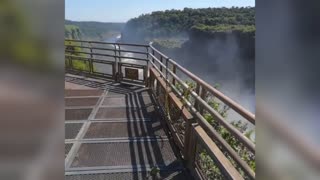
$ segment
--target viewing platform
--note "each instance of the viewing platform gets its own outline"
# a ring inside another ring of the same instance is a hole
[[[65,175],[67,180],[99,180],[132,179],[136,180],[159,179],[255,179],[255,173],[249,163],[255,159],[255,143],[242,132],[224,118],[220,111],[212,107],[210,97],[215,97],[217,101],[239,114],[245,122],[255,125],[255,116],[235,102],[202,80],[150,45],[95,42],[71,40],[66,40],[65,107]],[[228,132],[227,136],[220,133],[221,128]],[[208,121],[208,116],[213,117],[213,124]],[[229,144],[231,136],[235,144]],[[193,85],[187,84],[186,80],[191,81]]]
[[[145,179],[149,176],[151,177],[149,173],[152,168],[156,167],[160,169],[159,179],[187,179],[186,173],[176,150],[172,147],[173,142],[168,137],[163,125],[164,123],[160,117],[155,100],[150,90],[142,87],[104,81],[96,81],[74,76],[66,75],[66,95],[65,99],[66,107],[66,135],[65,133],[66,144],[65,148],[66,152],[66,179]]]

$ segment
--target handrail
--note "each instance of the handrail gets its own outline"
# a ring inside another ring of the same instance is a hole
[[[251,141],[248,138],[232,125],[229,123],[204,100],[202,96],[199,95],[199,90],[190,90],[189,86],[177,76],[175,69],[178,69],[188,77],[195,81],[202,89],[212,94],[231,108],[237,112],[243,117],[251,123],[255,125],[255,116],[250,112],[246,110],[238,104],[211,86],[189,71],[184,68],[174,61],[168,57],[164,55],[158,50],[152,46],[152,43],[150,43],[151,50],[148,55],[152,61],[150,59],[150,63],[167,83],[168,83],[174,92],[184,101],[186,106],[190,111],[196,118],[198,123],[206,132],[211,138],[216,140],[217,142],[221,144],[223,149],[227,151],[230,156],[241,168],[250,178],[255,179],[255,173],[245,161],[241,159],[239,155],[222,137],[203,116],[198,110],[195,105],[191,104],[189,101],[175,86],[162,72],[163,69],[165,73],[167,73],[171,75],[173,83],[176,80],[182,87],[184,90],[188,90],[197,103],[201,105],[224,127],[237,139],[246,147],[253,153],[255,153],[255,144]],[[170,62],[173,68],[173,72],[169,67],[168,62]],[[159,68],[155,63],[156,62],[159,66]],[[163,62],[164,59],[166,63]]]
[[[137,51],[126,50],[118,49],[105,48],[101,48],[86,46],[69,45],[67,45],[70,47],[76,47],[88,49],[101,50],[113,51],[114,53],[114,51],[123,52],[127,52],[131,53],[142,54],[146,55],[149,53],[145,52]]]
[[[164,78],[164,79],[177,94],[178,96],[186,102],[186,104],[193,114],[197,117],[199,125],[206,131],[211,138],[217,139],[220,144],[227,150],[230,155],[243,169],[250,177],[254,178],[254,173],[252,170],[244,160],[242,160],[239,156],[227,142],[222,138],[208,122],[193,106],[177,89],[174,85],[169,82],[169,80]],[[165,76],[155,64],[151,61],[150,62],[158,72],[160,74],[164,77],[166,77]]]
[[[94,60],[92,61],[97,62],[102,62],[106,64],[110,64],[114,63],[114,61],[101,59],[86,57],[77,56],[71,55],[64,55],[67,57],[71,58],[80,59],[86,61]]]
[[[212,115],[216,118],[217,118],[219,122],[233,134],[239,140],[247,147],[253,152],[255,152],[255,145],[245,136],[240,132],[233,126],[229,123],[225,121],[223,117],[218,113],[210,106],[198,95],[193,91],[191,89],[191,95],[207,109],[211,115]],[[168,69],[166,69],[172,76],[174,78],[183,86],[183,88],[187,89],[189,88],[187,84],[184,82],[178,77],[172,71]],[[155,57],[151,54],[148,54],[157,61],[162,67],[166,68],[166,66],[162,63]]]
[[[219,99],[241,115],[245,118],[250,122],[255,125],[255,115],[248,111],[240,105],[213,87],[186,69],[171,59],[165,56],[162,57],[164,57],[168,59],[170,63],[171,63],[177,67],[180,70],[192,79],[198,83],[214,95]],[[152,43],[150,43],[151,50],[152,49],[156,51],[159,52],[157,49],[152,46]],[[163,53],[160,53],[158,54],[162,56],[162,54]]]
[[[91,43],[98,44],[102,44],[117,45],[130,46],[143,47],[148,48],[149,46],[150,45],[142,44],[126,43],[117,43],[119,42],[112,43],[108,42],[94,41],[78,40],[69,39],[65,39],[65,41],[78,42]]]
[[[132,57],[122,56],[112,55],[106,54],[86,52],[69,50],[65,50],[65,52],[76,53],[84,54],[93,55],[102,56],[113,57],[125,59],[130,59],[144,61],[148,61],[147,59]]]

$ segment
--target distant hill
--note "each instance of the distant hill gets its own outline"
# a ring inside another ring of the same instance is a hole
[[[203,35],[207,37],[215,34],[215,32],[221,32],[236,31],[240,33],[250,33],[253,35],[255,31],[255,8],[251,7],[234,7],[230,8],[202,8],[198,9],[186,8],[182,10],[174,10],[158,11],[147,14],[140,15],[139,17],[133,18],[128,21],[123,31],[122,38],[127,41],[138,41],[136,42],[158,38],[162,38],[167,37],[171,38],[180,36],[184,34],[191,34]]]
[[[75,21],[65,20],[65,37],[67,38],[71,38],[87,40],[100,40],[102,41],[111,37],[115,36],[116,34],[120,34],[125,25],[125,23],[106,23],[102,22],[86,21]],[[74,31],[74,33],[71,32]]]
[[[82,34],[79,27],[74,25],[65,25],[65,38],[70,39],[82,39]]]

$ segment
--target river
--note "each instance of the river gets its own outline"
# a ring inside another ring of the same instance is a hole
[[[121,57],[120,62],[124,63],[128,63],[137,64],[146,65],[146,63],[141,61],[130,59],[130,57],[136,57],[141,58],[141,56],[137,56],[132,53],[128,52],[122,52],[121,55],[123,57],[129,57],[127,58],[122,58]],[[111,37],[105,40],[105,42],[111,43],[115,43],[119,41],[121,38],[121,34],[118,34],[118,35]],[[133,49],[132,47],[126,46],[121,46],[121,50],[134,50],[141,51],[145,50],[145,48],[141,49],[142,48]],[[143,79],[143,71],[142,69],[138,69],[139,74],[139,78],[140,80]],[[122,73],[124,73],[124,69],[122,69]],[[113,48],[115,47],[111,45]],[[145,59],[145,56],[144,57]]]

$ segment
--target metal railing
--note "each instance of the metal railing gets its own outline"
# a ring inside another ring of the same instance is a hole
[[[97,75],[123,82],[139,83],[147,86],[153,91],[157,98],[165,119],[176,144],[179,148],[188,168],[194,176],[200,179],[218,179],[217,175],[221,175],[222,179],[255,179],[254,169],[250,168],[249,161],[242,155],[244,154],[250,157],[249,160],[254,161],[255,157],[255,144],[236,127],[225,119],[218,110],[210,105],[209,98],[214,98],[243,117],[242,120],[255,126],[255,115],[251,113],[210,85],[168,57],[152,46],[152,44],[145,45],[118,43],[109,43],[89,41],[66,40],[66,60],[67,70],[85,72],[91,75]],[[133,68],[142,70],[143,78],[137,80],[131,79],[127,79],[123,68]],[[88,71],[82,70],[73,66],[75,61],[81,61],[88,64]],[[106,64],[112,67],[111,73],[101,72],[98,69],[101,64]],[[220,134],[218,129],[226,131],[229,139]],[[208,122],[208,115],[213,119],[214,124]],[[185,81],[187,79],[193,83],[194,87]],[[230,136],[234,144],[229,144]],[[131,56],[126,55],[131,52]]]
[[[87,75],[98,76],[112,79],[116,81],[124,81],[132,82],[140,84],[145,84],[147,78],[148,66],[148,45],[133,44],[117,43],[112,43],[92,41],[73,40],[67,39],[65,41],[65,58],[66,70],[69,71],[81,73],[86,73]],[[141,76],[136,79],[128,79],[124,70],[126,68],[133,68],[142,71]],[[131,53],[131,56],[126,56],[127,53]],[[134,63],[130,62],[130,60],[137,61]],[[139,50],[129,50],[134,48]]]

